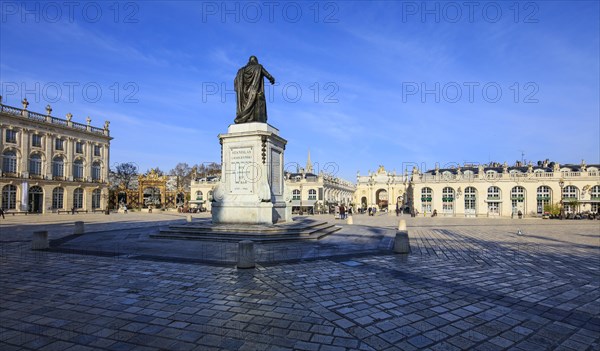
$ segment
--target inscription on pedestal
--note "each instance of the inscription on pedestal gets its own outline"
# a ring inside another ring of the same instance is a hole
[[[281,159],[281,154],[279,151],[272,149],[271,152],[271,173],[270,171],[271,177],[271,190],[274,195],[282,195],[282,177],[281,170],[282,172]]]
[[[231,166],[230,181],[230,188],[233,193],[248,193],[252,192],[253,166],[253,152],[252,147],[242,147],[238,148],[232,148],[230,151],[230,158],[229,158]]]

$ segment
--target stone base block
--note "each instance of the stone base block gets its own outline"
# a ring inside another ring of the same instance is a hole
[[[221,203],[215,202],[212,206],[212,224],[230,224],[234,223],[241,224],[273,224],[273,213],[274,209],[272,203]]]

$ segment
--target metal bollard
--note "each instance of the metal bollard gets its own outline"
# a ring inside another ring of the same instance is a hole
[[[410,246],[408,234],[408,231],[404,230],[405,231],[397,231],[394,242],[394,252],[403,254],[407,254],[410,253]]]
[[[353,218],[351,215],[347,217],[347,224],[349,225],[353,225]]]
[[[84,229],[84,222],[82,221],[75,221],[74,223],[75,225],[73,234],[84,234],[85,230]]]
[[[193,222],[192,221],[192,216],[188,214],[186,217],[186,221],[189,223]]]
[[[399,221],[398,230],[399,231],[405,231],[407,230],[406,225],[406,220],[402,219]]]
[[[33,231],[32,246],[32,250],[42,250],[47,249],[49,248],[48,233],[47,231],[35,231],[34,233]]]
[[[240,269],[255,268],[255,261],[254,242],[250,240],[243,240],[238,243],[238,255],[237,268]]]

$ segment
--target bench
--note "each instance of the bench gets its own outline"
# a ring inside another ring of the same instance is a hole
[[[14,211],[8,212],[10,211],[4,211],[5,215],[7,215],[12,214],[13,216],[17,214],[20,214],[27,215],[31,213],[24,211]]]

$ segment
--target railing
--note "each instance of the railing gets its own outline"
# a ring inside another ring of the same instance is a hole
[[[562,176],[567,177],[577,177],[581,176],[581,172],[562,172]]]
[[[58,118],[47,115],[42,114],[6,105],[0,104],[0,112],[8,114],[23,117],[40,122],[44,122],[48,123],[55,124],[80,130],[90,132],[97,134],[108,135],[108,129],[98,128],[75,122],[72,122]]]

